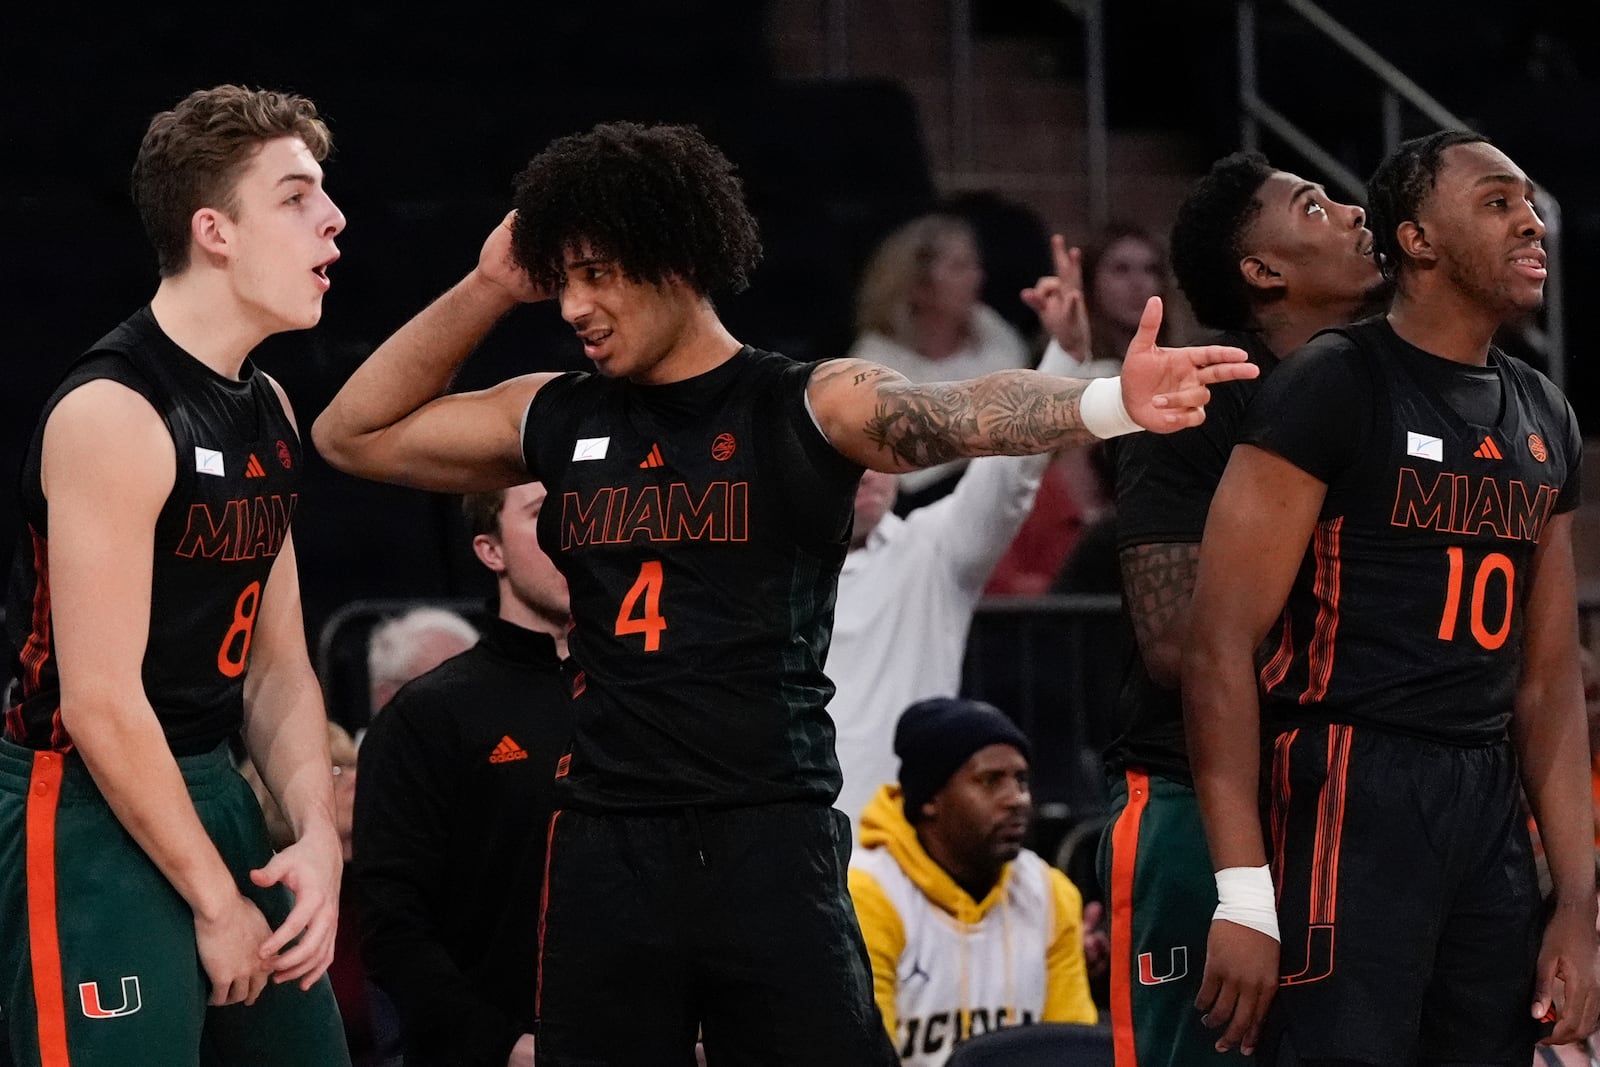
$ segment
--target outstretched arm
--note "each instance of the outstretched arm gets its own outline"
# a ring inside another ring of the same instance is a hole
[[[1048,452],[1035,455],[987,457],[968,464],[951,494],[913,511],[907,518],[908,525],[940,546],[938,556],[948,567],[960,587],[976,599],[1030,513],[1044,473],[1053,457]],[[1049,375],[1064,375],[1073,371],[1073,358],[1054,346],[1040,359],[1039,372]]]
[[[470,492],[511,486],[528,479],[521,451],[521,421],[535,392],[555,374],[526,374],[481,391],[444,395],[455,372],[502,318],[519,303],[545,299],[510,259],[510,215],[487,237],[473,271],[398,330],[364,361],[315,421],[311,434],[318,450],[337,469],[363,477],[442,492]]]
[[[1243,443],[1234,449],[1208,514],[1191,608],[1193,618],[1204,622],[1191,628],[1182,667],[1185,728],[1193,777],[1212,860],[1219,874],[1219,913],[1212,923],[1198,1005],[1208,1026],[1226,1028],[1216,1044],[1220,1052],[1237,1046],[1249,1054],[1278,983],[1278,941],[1258,800],[1261,729],[1254,652],[1285,603],[1319,515],[1326,485],[1277,455]],[[1224,882],[1257,891],[1238,902],[1267,909],[1266,916],[1239,915],[1252,922],[1236,922],[1227,917],[1234,906]]]
[[[1035,454],[1141,427],[1165,433],[1203,421],[1209,385],[1220,381],[1255,377],[1258,372],[1241,349],[1218,346],[1165,349],[1154,344],[1162,316],[1159,298],[1151,298],[1127,354],[1121,379],[1064,379],[1025,370],[999,372],[966,381],[916,385],[889,369],[860,360],[832,360],[813,373],[807,395],[824,433],[842,454],[872,469],[894,473],[923,468],[961,457]],[[1097,391],[1086,405],[1085,393]]]
[[[1553,904],[1538,961],[1532,1016],[1541,1017],[1554,1008],[1559,1018],[1546,1044],[1580,1041],[1594,1031],[1600,1018],[1600,996],[1596,990],[1596,897],[1588,764],[1588,740],[1579,666],[1575,568],[1572,544],[1573,515],[1569,512],[1550,519],[1535,551],[1526,602],[1522,673],[1515,700],[1511,732],[1518,754],[1524,787],[1537,822],[1552,881]]]

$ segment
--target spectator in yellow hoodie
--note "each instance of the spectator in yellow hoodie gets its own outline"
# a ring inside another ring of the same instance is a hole
[[[939,1067],[960,1040],[995,1029],[1044,1021],[1092,1023],[1098,1019],[1088,986],[1083,947],[1081,894],[1065,875],[1023,846],[1032,820],[1028,738],[1003,712],[981,701],[942,697],[918,701],[905,710],[896,727],[894,750],[900,761],[899,785],[884,785],[862,813],[861,850],[851,863],[849,885],[871,962],[877,1003],[904,1065]]]

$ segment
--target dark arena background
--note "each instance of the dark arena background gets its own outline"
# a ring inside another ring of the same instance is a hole
[[[155,291],[155,266],[127,197],[127,175],[146,121],[191,90],[227,81],[299,91],[317,100],[337,138],[326,185],[349,219],[321,327],[268,342],[258,360],[288,387],[303,431],[358,362],[396,326],[462,275],[508,202],[514,173],[551,138],[611,119],[694,121],[737,163],[764,234],[765,258],[748,292],[722,302],[724,317],[739,339],[805,360],[840,355],[851,343],[853,290],[874,243],[898,223],[940,204],[976,222],[987,267],[986,301],[1033,336],[1035,325],[1016,292],[1049,269],[1048,234],[1080,242],[1106,218],[1130,218],[1163,235],[1185,185],[1244,139],[1240,70],[1253,67],[1260,94],[1348,171],[1364,179],[1383,152],[1386,127],[1410,137],[1436,125],[1425,113],[1387,105],[1380,84],[1287,4],[1170,0],[772,0],[621,0],[602,4],[25,5],[0,25],[0,301],[0,549],[8,560],[16,533],[16,471],[40,404],[70,360]],[[1560,203],[1560,346],[1525,350],[1563,383],[1586,426],[1598,428],[1596,276],[1600,267],[1600,193],[1590,173],[1600,155],[1595,31],[1561,2],[1327,0],[1324,9],[1449,111],[1488,134]],[[357,715],[361,630],[390,602],[425,598],[476,607],[491,589],[471,554],[453,500],[338,475],[313,454],[295,527],[309,635],[336,717]],[[1013,713],[1037,741],[1042,851],[1105,804],[1097,753],[1107,739],[1115,670],[1105,661],[1104,631],[1119,618],[1115,596],[986,602],[968,649],[968,687]],[[523,371],[582,367],[581,351],[551,306],[516,312],[465,369],[458,386],[471,389]],[[1590,611],[1600,574],[1600,526],[1587,503],[1579,530],[1580,582]],[[1258,141],[1277,164],[1324,181],[1341,200],[1358,198],[1270,129]],[[1239,19],[1253,19],[1255,48],[1241,66]],[[1168,306],[1180,329],[1191,321],[1177,297]],[[1096,100],[1103,102],[1104,139],[1091,126]],[[1589,463],[1591,498],[1600,497],[1600,471]]]

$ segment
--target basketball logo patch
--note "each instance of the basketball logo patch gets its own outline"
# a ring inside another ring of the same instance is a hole
[[[1547,460],[1548,452],[1545,444],[1537,433],[1529,434],[1528,445],[1530,453],[1537,462],[1543,463]]]
[[[280,439],[276,443],[276,451],[278,459],[283,468],[290,469],[292,465],[291,453],[288,445],[284,440]]]
[[[736,450],[736,441],[733,435],[725,432],[718,435],[714,440],[711,447],[711,456],[718,461],[725,461],[732,457]]]

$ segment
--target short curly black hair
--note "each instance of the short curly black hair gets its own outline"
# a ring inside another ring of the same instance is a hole
[[[1381,163],[1367,183],[1368,225],[1374,236],[1374,249],[1385,277],[1393,282],[1403,265],[1404,256],[1399,247],[1396,229],[1403,221],[1415,221],[1418,211],[1435,185],[1442,166],[1443,152],[1459,144],[1491,143],[1487,137],[1474,131],[1462,129],[1447,129],[1400,143]]]
[[[1260,152],[1244,151],[1231,154],[1214,162],[1208,173],[1193,184],[1180,205],[1169,239],[1174,274],[1198,322],[1214,330],[1243,330],[1252,325],[1253,316],[1249,290],[1237,267],[1245,252],[1242,246],[1243,234],[1262,209],[1256,194],[1276,170]]]
[[[515,181],[513,255],[537,286],[555,292],[564,276],[567,252],[586,246],[592,255],[615,263],[626,277],[658,285],[675,276],[703,295],[744,291],[762,253],[757,223],[745,203],[742,184],[732,163],[693,126],[615,122],[597,125],[587,132],[557,138],[531,160]]]

